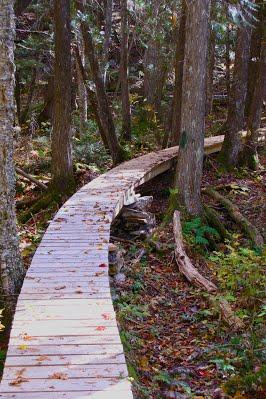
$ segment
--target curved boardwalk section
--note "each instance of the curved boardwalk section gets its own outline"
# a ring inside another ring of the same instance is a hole
[[[176,147],[143,156],[120,165],[86,185],[65,203],[50,224],[34,256],[23,285],[18,301],[12,329],[0,392],[0,398],[11,399],[133,399],[131,387],[128,377],[126,364],[120,339],[110,293],[108,273],[108,248],[111,223],[124,205],[134,200],[134,188],[171,167],[178,151]],[[220,147],[224,136],[219,136],[205,140],[206,153],[216,152]]]

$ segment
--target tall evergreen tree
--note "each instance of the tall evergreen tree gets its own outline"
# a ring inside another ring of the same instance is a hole
[[[71,38],[70,15],[70,0],[54,0],[55,36],[55,76],[54,83],[55,97],[53,121],[52,150],[52,161],[53,187],[60,192],[70,192],[74,184],[72,155],[71,132],[71,113],[72,109],[71,100],[71,83],[72,79],[71,56]]]
[[[8,300],[13,299],[13,295],[17,293],[21,285],[24,273],[24,270],[20,256],[16,225],[15,205],[14,201],[15,193],[15,177],[13,159],[13,151],[14,131],[13,127],[14,119],[14,41],[15,32],[14,2],[9,0],[2,0],[0,4],[0,104],[0,286],[1,294],[6,295]]]
[[[225,167],[229,168],[233,167],[237,164],[242,146],[242,142],[241,133],[245,126],[245,105],[247,92],[248,70],[248,65],[250,49],[251,29],[249,25],[242,22],[241,26],[239,26],[237,33],[237,38],[233,79],[229,95],[230,95],[227,122],[227,129],[224,142],[222,148],[219,158]]]
[[[195,215],[201,213],[201,188],[204,148],[205,111],[206,99],[206,87],[207,57],[209,29],[210,0],[192,0],[187,2],[186,39],[182,91],[181,132],[179,153],[177,169],[176,184],[178,189],[180,202],[185,208],[188,213]]]

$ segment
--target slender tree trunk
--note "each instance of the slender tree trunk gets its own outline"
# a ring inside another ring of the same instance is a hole
[[[98,110],[103,128],[108,142],[108,145],[114,164],[118,164],[124,160],[124,156],[123,151],[118,142],[111,110],[108,101],[107,94],[106,94],[103,80],[100,69],[99,63],[96,55],[92,36],[90,28],[86,20],[82,19],[81,22],[81,29],[83,37],[86,55],[89,61],[91,74],[93,80],[96,88],[96,92],[98,105]],[[84,14],[84,8],[82,0],[76,0],[76,4],[77,10]]]
[[[259,70],[259,66],[261,53],[261,47],[263,31],[263,24],[258,21],[263,21],[263,10],[266,6],[261,3],[261,0],[255,0],[258,7],[261,6],[258,10],[254,11],[254,15],[255,19],[252,21],[254,26],[251,36],[250,53],[248,65],[248,73],[247,94],[245,108],[245,116],[249,117],[250,113],[250,108],[253,100],[254,88],[256,83],[258,70]]]
[[[14,93],[16,105],[16,109],[18,124],[21,125],[21,88],[20,79],[20,75],[18,71],[16,71],[15,76],[15,91]]]
[[[121,93],[122,107],[122,135],[125,140],[130,141],[131,139],[131,118],[130,103],[129,94],[128,71],[128,17],[127,0],[120,0],[121,10],[121,31],[120,64]]]
[[[266,39],[265,28],[264,31],[264,37],[262,37],[261,48],[261,52],[260,59],[256,76],[257,76],[254,87],[253,88],[254,92],[252,97],[252,101],[250,107],[250,111],[248,119],[247,128],[248,135],[243,151],[241,158],[242,163],[246,164],[250,168],[254,170],[258,169],[259,163],[258,155],[257,151],[259,131],[260,126],[263,107],[263,102],[266,97]]]
[[[52,185],[58,192],[69,192],[73,189],[74,183],[72,158],[71,127],[71,116],[72,106],[71,102],[72,98],[71,93],[72,72],[71,61],[71,38],[70,15],[70,0],[54,0],[55,34],[55,78],[54,83],[55,97],[53,123],[52,148],[52,165],[53,181]]]
[[[212,113],[213,105],[213,80],[214,76],[215,58],[215,43],[216,39],[215,32],[212,26],[210,24],[210,32],[209,45],[208,52],[207,73],[207,89],[206,94],[207,98],[206,103],[206,116],[210,115]],[[213,14],[214,12],[210,13]]]
[[[182,0],[182,5],[178,36],[176,48],[175,63],[175,84],[174,89],[172,106],[171,127],[171,134],[170,145],[178,145],[180,136],[181,115],[182,95],[183,74],[184,56],[186,36],[186,12],[187,14],[186,5],[186,0]]]
[[[107,75],[109,64],[109,50],[111,41],[112,25],[112,20],[113,4],[113,0],[105,0],[105,27],[104,48],[103,60],[104,78],[105,85],[107,81]]]
[[[6,295],[7,307],[12,308],[12,302],[15,298],[13,295],[17,294],[21,286],[24,274],[24,270],[19,251],[19,246],[16,227],[15,202],[15,176],[13,160],[13,148],[14,132],[13,125],[15,117],[14,92],[15,81],[14,60],[14,48],[15,26],[14,12],[13,7],[15,3],[11,0],[2,0],[0,7],[0,113],[0,285],[1,295]]]
[[[79,119],[79,137],[83,136],[86,131],[87,127],[88,115],[87,92],[85,83],[82,74],[81,70],[79,66],[77,58],[76,59],[76,65],[77,87],[77,100]],[[85,66],[85,62],[84,45],[82,36],[80,31],[78,28],[77,35],[77,42],[78,50],[80,57],[80,61],[84,69]]]
[[[201,201],[201,187],[204,151],[204,137],[205,121],[206,91],[207,57],[209,29],[210,0],[189,0],[187,5],[186,37],[182,97],[181,124],[181,135],[179,143],[179,152],[177,170],[176,183],[179,193],[180,206],[184,206],[187,212],[193,215],[196,215],[202,212]]]
[[[239,155],[242,147],[241,131],[244,129],[245,123],[245,117],[244,113],[247,90],[248,64],[250,49],[251,28],[247,25],[243,25],[238,28],[236,48],[234,71],[230,95],[230,100],[227,119],[227,129],[224,142],[222,148],[219,158],[225,167],[229,168],[233,167],[237,164]]]
[[[226,32],[226,44],[225,55],[226,75],[226,85],[227,101],[227,105],[229,109],[229,101],[231,89],[231,73],[230,68],[231,66],[230,53],[231,29],[229,25],[227,25]]]
[[[26,104],[24,109],[22,113],[21,114],[21,122],[22,124],[25,123],[29,115],[30,109],[32,102],[36,85],[37,71],[37,70],[35,67],[32,72],[32,77],[28,91],[28,95]]]
[[[151,107],[152,113],[156,112],[158,116],[160,114],[162,95],[163,97],[163,90],[165,83],[167,75],[167,62],[161,48],[161,43],[159,38],[161,26],[160,14],[161,4],[161,0],[154,0],[152,6],[152,18],[155,22],[152,28],[151,38],[148,43],[147,48],[145,52],[143,63],[144,67],[144,93],[147,100],[147,104]]]
[[[106,150],[109,151],[107,139],[105,135],[105,131],[104,131],[98,111],[98,107],[97,100],[95,93],[89,86],[86,82],[90,81],[89,80],[85,69],[82,62],[81,56],[80,56],[78,47],[75,47],[75,52],[77,64],[85,86],[86,87],[89,104],[95,120],[98,126],[100,135],[101,137]]]

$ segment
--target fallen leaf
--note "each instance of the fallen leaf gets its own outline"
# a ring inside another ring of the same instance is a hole
[[[58,372],[56,373],[55,373],[49,376],[48,378],[51,379],[66,380],[69,378],[67,374]]]
[[[99,331],[103,331],[107,328],[104,326],[99,326],[95,328],[97,329],[95,330]]]

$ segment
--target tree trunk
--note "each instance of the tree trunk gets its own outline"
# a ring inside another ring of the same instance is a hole
[[[81,29],[83,37],[86,55],[89,61],[91,74],[93,80],[96,88],[96,92],[98,105],[98,110],[101,121],[108,143],[108,145],[114,164],[118,164],[124,160],[124,156],[123,151],[118,142],[111,110],[108,101],[107,94],[106,94],[103,80],[100,69],[99,63],[96,55],[92,36],[90,28],[86,20],[82,18],[81,23]],[[84,14],[84,8],[82,0],[76,0],[76,5],[77,9],[80,13]]]
[[[82,74],[81,70],[79,66],[77,58],[76,59],[76,65],[77,87],[77,100],[79,120],[79,136],[82,137],[86,131],[87,127],[88,115],[87,92],[85,83]],[[79,27],[77,33],[77,44],[80,57],[80,60],[84,69],[85,63],[84,46],[83,39]]]
[[[184,56],[185,45],[186,37],[186,0],[183,0],[182,3],[181,15],[176,48],[175,65],[175,83],[173,97],[171,123],[171,134],[170,145],[178,145],[180,136],[181,115],[182,95],[183,72]]]
[[[104,78],[105,85],[107,81],[107,75],[109,64],[109,49],[111,41],[112,25],[112,20],[113,4],[113,0],[105,0],[105,28],[104,47],[103,60]]]
[[[2,0],[0,8],[0,74],[1,78],[0,83],[0,189],[0,275],[1,295],[5,295],[8,308],[12,307],[13,295],[17,294],[21,286],[24,274],[24,270],[19,251],[19,246],[16,227],[15,202],[15,177],[13,159],[13,134],[14,136],[13,124],[15,116],[14,93],[15,72],[14,69],[14,39],[15,35],[14,2],[10,0]]]
[[[156,113],[160,115],[161,102],[166,78],[167,74],[167,63],[164,55],[162,51],[161,43],[159,37],[160,36],[161,22],[160,15],[161,3],[159,0],[155,0],[152,6],[152,19],[156,22],[152,28],[151,37],[147,45],[147,49],[146,49],[143,62],[144,68],[144,95],[147,100],[147,104],[151,107],[152,114]]]
[[[227,120],[227,129],[224,142],[222,148],[219,158],[221,163],[227,168],[233,167],[237,164],[242,145],[241,132],[244,128],[245,124],[245,117],[244,113],[247,90],[248,66],[248,62],[250,50],[250,46],[251,28],[247,25],[243,25],[238,28],[236,48],[234,71],[230,95],[230,99]]]
[[[226,85],[227,101],[227,105],[229,110],[229,101],[231,89],[231,73],[230,69],[231,65],[230,54],[231,42],[230,44],[231,38],[231,29],[229,25],[227,25],[226,32],[226,44],[225,55],[226,75]]]
[[[72,157],[71,128],[71,113],[72,109],[71,100],[71,84],[72,80],[71,65],[71,38],[70,15],[70,0],[54,0],[55,34],[55,78],[54,83],[55,97],[53,123],[52,148],[52,170],[53,178],[52,185],[58,192],[69,192],[73,189],[74,183]]]
[[[214,29],[210,22],[210,34],[208,52],[207,73],[207,84],[206,97],[207,95],[206,104],[206,116],[210,115],[212,113],[213,105],[213,80],[214,76],[215,58],[215,51],[216,37]],[[215,18],[214,11],[215,4],[212,4],[211,19],[211,23],[214,18]]]
[[[121,31],[120,64],[121,93],[122,111],[122,134],[123,138],[127,141],[131,141],[131,118],[130,103],[129,94],[128,71],[128,19],[127,0],[121,0]]]
[[[179,191],[179,199],[182,206],[184,206],[187,212],[193,215],[196,215],[202,212],[201,199],[201,188],[204,148],[205,111],[206,99],[206,80],[209,27],[210,0],[190,0],[187,4],[186,39],[185,48],[184,70],[182,94],[181,127],[181,135],[179,145],[179,152],[177,170],[176,185]]]
[[[261,0],[255,0],[255,2],[259,8],[254,11],[254,16],[253,25],[255,25],[251,35],[250,55],[248,65],[248,73],[247,94],[245,108],[245,116],[248,117],[250,113],[250,109],[253,98],[255,84],[256,84],[257,75],[259,68],[259,63],[261,52],[261,47],[263,31],[263,24],[261,23],[263,20],[263,10],[265,7],[261,2]],[[260,8],[260,3],[262,4]]]
[[[90,88],[88,84],[85,83],[89,81],[89,79],[85,69],[82,63],[82,60],[79,51],[79,50],[77,46],[75,48],[76,62],[82,76],[85,87],[86,87],[89,104],[95,120],[98,126],[99,132],[106,150],[108,151],[109,149],[107,139],[101,121],[98,111],[98,108],[97,99],[94,91]]]
[[[264,37],[262,37],[261,48],[261,52],[260,59],[258,67],[257,76],[253,89],[254,93],[250,107],[250,111],[248,119],[247,130],[247,137],[246,141],[241,158],[241,161],[245,164],[251,169],[255,170],[259,167],[259,162],[257,150],[258,142],[259,130],[261,122],[261,118],[263,109],[263,102],[266,97],[266,39],[265,28],[264,31]],[[265,23],[265,19],[263,22]]]

